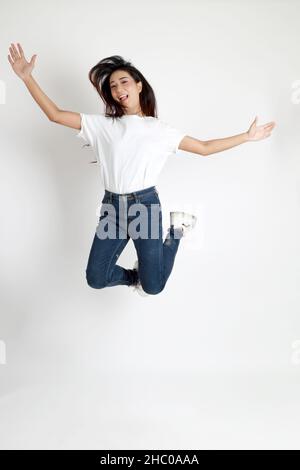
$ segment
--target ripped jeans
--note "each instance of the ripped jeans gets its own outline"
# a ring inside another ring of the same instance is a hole
[[[139,280],[144,291],[150,294],[157,294],[163,290],[172,270],[181,237],[183,236],[181,228],[170,227],[165,241],[163,239],[161,204],[155,185],[141,190],[125,194],[114,193],[105,189],[105,193],[101,203],[101,209],[97,227],[91,247],[86,270],[86,279],[89,286],[98,289],[120,285],[134,285]],[[119,256],[131,238],[133,240],[138,258],[138,271],[131,269],[126,269],[116,263]]]

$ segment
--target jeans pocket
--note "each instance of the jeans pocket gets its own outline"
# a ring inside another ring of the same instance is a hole
[[[150,197],[152,198],[147,198],[146,200],[146,198],[140,201],[140,203],[144,206],[148,208],[150,208],[154,205],[156,205],[160,202],[157,199],[157,197]]]
[[[154,188],[152,192],[147,193],[140,198],[140,202],[144,205],[148,207],[151,207],[151,205],[155,204],[160,204],[159,196],[158,191]]]

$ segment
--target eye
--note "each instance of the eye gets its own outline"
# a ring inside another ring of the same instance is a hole
[[[121,82],[123,85],[123,83],[127,83],[127,79],[126,81]],[[114,85],[110,88],[114,88],[116,86]]]

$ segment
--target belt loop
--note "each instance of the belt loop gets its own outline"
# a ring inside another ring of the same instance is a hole
[[[139,198],[136,194],[135,192],[133,193],[135,202],[136,203],[138,204],[139,202]]]
[[[109,196],[109,203],[112,204],[112,194],[110,191]]]

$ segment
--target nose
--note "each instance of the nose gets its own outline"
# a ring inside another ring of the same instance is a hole
[[[115,88],[114,88],[117,93],[121,93],[119,92],[122,91],[121,84],[120,86],[118,85],[117,84]],[[124,90],[123,91],[125,94]]]

